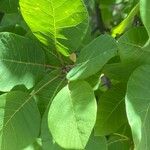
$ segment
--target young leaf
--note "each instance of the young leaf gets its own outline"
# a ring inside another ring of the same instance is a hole
[[[40,124],[40,114],[37,106],[33,98],[27,94],[23,92],[15,91],[16,92],[11,92],[7,94],[4,94],[0,96],[0,145],[0,149],[3,150],[19,150],[24,148],[33,143],[39,134]]]
[[[126,29],[127,28],[131,25],[135,16],[139,11],[139,3],[137,3],[133,8],[126,18],[118,25],[112,29],[112,36],[115,37],[118,35],[122,34]]]
[[[63,0],[59,1],[38,0],[39,1],[31,0],[30,1],[24,0],[20,0],[20,4],[21,12],[26,22],[36,37],[43,43],[51,48],[51,49],[55,49],[63,54],[63,55],[68,56],[79,47],[82,40],[87,30],[88,24],[88,17],[87,12],[83,3],[82,0]],[[38,18],[43,18],[41,19]]]
[[[128,120],[131,127],[134,142],[136,150],[149,150],[150,148],[150,137],[149,133],[150,117],[150,91],[149,93],[150,85],[150,76],[149,78],[150,70],[150,66],[148,65],[143,65],[135,70],[131,76],[128,82],[126,97],[126,108]]]
[[[16,85],[20,84],[24,84],[27,88],[32,88],[35,83],[35,81],[39,75],[40,76],[44,71],[44,54],[41,48],[35,43],[26,38],[10,33],[0,33],[0,60],[0,68],[1,66],[0,73],[1,78],[0,81],[0,90],[3,91],[8,91]]]
[[[71,81],[79,79],[84,79],[96,73],[101,70],[104,65],[113,57],[117,55],[117,47],[116,42],[111,36],[107,35],[101,35],[84,48],[83,49],[80,54],[75,67],[67,74],[67,78]]]
[[[97,121],[95,127],[95,135],[97,135],[104,136],[117,131],[117,129],[121,126],[127,121],[126,117],[125,106],[125,99],[124,101],[125,94],[125,90],[124,85],[120,84],[118,84],[116,85],[106,92],[101,96],[98,105],[98,110]]]
[[[96,104],[96,100],[92,89],[87,82],[83,81],[80,81],[76,82],[70,83],[59,92],[54,99],[50,107],[48,117],[48,122],[49,128],[55,141],[62,147],[68,149],[84,149],[87,143],[95,123],[96,119],[96,113],[97,109]]]

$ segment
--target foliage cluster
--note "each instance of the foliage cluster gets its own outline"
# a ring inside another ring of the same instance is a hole
[[[76,150],[134,150],[150,150],[150,63],[150,0],[48,0],[0,0],[0,104],[0,150],[65,150],[69,149]]]

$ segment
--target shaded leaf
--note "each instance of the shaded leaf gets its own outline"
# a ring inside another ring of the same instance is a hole
[[[104,137],[97,136],[91,135],[91,136],[87,145],[85,149],[86,150],[107,150],[108,149],[107,144],[106,138]]]
[[[18,6],[19,0],[0,0],[0,11],[7,13],[17,12],[18,10]]]
[[[150,63],[150,52],[147,51],[143,49],[143,47],[148,38],[145,28],[141,27],[137,27],[139,28],[134,28],[125,33],[123,36],[121,36],[118,42],[119,49],[119,53],[121,58],[121,61],[124,63],[131,63],[129,64],[134,65],[138,66],[143,63]]]
[[[40,114],[37,106],[33,98],[27,94],[22,92],[16,91],[15,92],[11,92],[7,94],[4,94],[0,96],[0,145],[0,149],[5,150],[18,150],[24,148],[35,141],[36,137],[39,135],[40,123]]]
[[[44,54],[41,48],[35,43],[27,39],[17,35],[10,33],[0,33],[0,67],[0,77],[1,75],[0,82],[0,90],[3,91],[8,91],[14,86],[19,84],[23,84],[28,88],[32,88],[35,83],[36,79],[44,72]]]
[[[4,14],[3,18],[2,19],[0,24],[2,27],[13,26],[18,26],[22,27],[22,31],[23,29],[25,33],[29,30],[20,13],[11,13],[7,14],[8,13]]]
[[[42,150],[42,146],[41,139],[39,138],[37,139],[36,140],[33,144],[32,144],[22,150]]]
[[[130,139],[128,137],[120,135],[113,135],[109,137],[108,144],[108,150],[118,150],[116,149],[123,150],[128,150],[133,149]]]
[[[95,127],[95,135],[101,135],[99,136],[109,135],[109,134],[117,131],[120,127],[121,126],[127,121],[126,117],[125,106],[125,99],[124,101],[125,93],[125,89],[124,85],[120,84],[117,84],[111,88],[101,96],[100,96],[98,104],[98,106],[97,121]]]
[[[62,76],[60,70],[56,70],[52,71],[50,73],[46,74],[45,75],[41,81],[35,86],[33,92],[40,91],[36,93],[38,94],[35,94],[35,97],[37,101],[41,114],[43,114],[54,96],[55,96],[58,91],[56,90],[61,90],[59,86],[63,87],[62,86],[61,84],[65,84],[64,76]]]
[[[26,31],[19,25],[10,25],[8,26],[0,26],[0,32],[9,32],[14,33],[19,35],[23,35],[21,36],[25,35]]]
[[[114,64],[109,64],[105,65],[102,71],[102,73],[111,79],[112,83],[114,84],[121,83],[119,82],[126,84],[131,74],[136,67],[136,65],[133,65],[121,63],[112,63]]]

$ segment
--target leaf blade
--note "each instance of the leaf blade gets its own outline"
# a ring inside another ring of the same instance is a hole
[[[1,104],[0,115],[2,116],[0,122],[0,145],[1,149],[10,150],[22,149],[32,143],[37,137],[39,133],[40,125],[40,114],[38,110],[38,108],[34,100],[35,99],[30,98],[30,101],[26,101],[29,99],[29,95],[26,93],[18,91],[14,91],[16,92],[11,92],[7,94],[4,94],[0,96],[1,101],[0,106]]]
[[[82,50],[80,54],[75,67],[67,74],[67,78],[71,81],[79,79],[84,79],[98,72],[108,61],[108,60],[117,55],[117,51],[118,49],[115,41],[111,36],[107,35],[102,35],[93,41]]]
[[[148,79],[149,79],[149,74],[150,66],[149,65],[145,65],[138,67],[133,73],[128,82],[127,88],[126,99],[126,110],[129,123],[131,127],[132,132],[135,146],[136,149],[139,150],[143,149],[148,150],[150,147],[149,141],[150,137],[148,133],[149,127],[149,120],[150,114],[149,110],[150,106],[149,95],[150,95],[149,91],[150,83]]]
[[[0,86],[0,90],[3,91],[7,91],[11,90],[13,86],[20,84],[24,84],[27,88],[32,88],[35,83],[35,81],[38,77],[39,76],[43,74],[44,70],[44,65],[45,57],[43,52],[41,48],[35,43],[34,43],[28,39],[11,33],[3,32],[5,33],[0,33],[0,39],[1,37],[0,44],[1,47],[0,52],[0,67],[1,65],[0,73],[1,79]]]
[[[49,111],[48,120],[49,128],[55,141],[62,147],[64,148],[77,149],[83,149],[86,145],[87,143],[96,119],[96,103],[92,89],[85,81],[79,81],[79,82],[68,84],[70,85],[65,87],[57,94],[52,103]],[[59,111],[56,110],[56,108],[59,108]],[[78,91],[81,91],[82,88],[82,93]]]
[[[25,20],[29,26],[36,37],[43,43],[48,46],[52,49],[54,49],[60,52],[64,55],[67,56],[73,51],[77,50],[87,30],[88,24],[88,17],[87,12],[83,3],[81,0],[69,0],[53,1],[39,0],[38,2],[33,0],[32,1],[20,0],[20,6],[22,14]],[[38,12],[39,16],[38,16],[33,12]],[[42,19],[38,19],[39,17],[44,18]]]

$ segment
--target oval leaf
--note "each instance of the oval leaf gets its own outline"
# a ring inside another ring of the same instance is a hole
[[[54,71],[44,77],[35,88],[34,92],[35,91],[37,91],[41,88],[39,87],[44,87],[36,94],[37,100],[38,98],[38,103],[39,107],[43,113],[46,107],[46,110],[43,115],[41,126],[41,130],[42,146],[43,150],[49,150],[50,147],[51,149],[52,150],[56,150],[56,147],[59,147],[55,144],[54,144],[52,139],[51,134],[48,127],[48,114],[50,105],[53,99],[56,95],[66,84],[66,80],[62,79],[62,76],[58,76],[59,72],[58,71]]]
[[[28,88],[32,88],[35,83],[36,78],[44,71],[44,54],[41,48],[35,43],[34,43],[28,39],[11,33],[0,33],[0,78],[0,91],[8,91],[14,86],[19,84],[23,84]]]
[[[149,93],[150,85],[150,66],[148,65],[144,65],[135,70],[133,74],[131,76],[128,83],[126,97],[126,108],[128,120],[131,127],[132,132],[134,141],[135,147],[136,150],[149,150],[150,148],[150,137],[149,133],[150,125],[149,119],[150,121],[150,91]]]
[[[0,96],[0,145],[0,149],[3,150],[18,150],[22,149],[26,147],[30,144],[34,142],[39,133],[40,125],[40,114],[38,110],[38,108],[33,98],[27,94],[26,93],[15,91],[17,92],[11,92],[7,94],[4,94]]]
[[[113,57],[117,55],[117,47],[116,42],[111,36],[107,35],[101,35],[84,48],[81,52],[78,59],[75,67],[67,74],[67,78],[71,81],[79,79],[84,79],[98,72],[108,61],[109,60]]]
[[[90,88],[89,84],[84,81],[81,81],[77,82],[71,83],[65,87],[57,94],[52,103],[49,110],[48,119],[49,128],[51,132],[54,139],[61,147],[71,149],[84,149],[87,143],[95,123],[96,117],[96,110],[97,110],[95,97],[91,87]]]
[[[62,1],[54,0],[56,1],[48,0],[37,0],[39,1],[31,0],[30,1],[24,0],[20,0],[20,4],[21,12],[26,22],[29,26],[34,34],[40,41],[46,45],[50,46],[50,48],[55,49],[63,54],[63,55],[68,56],[71,51],[75,51],[79,47],[82,40],[87,30],[88,24],[88,17],[87,12],[83,3],[82,0],[60,0]],[[38,19],[41,18],[43,19]]]

